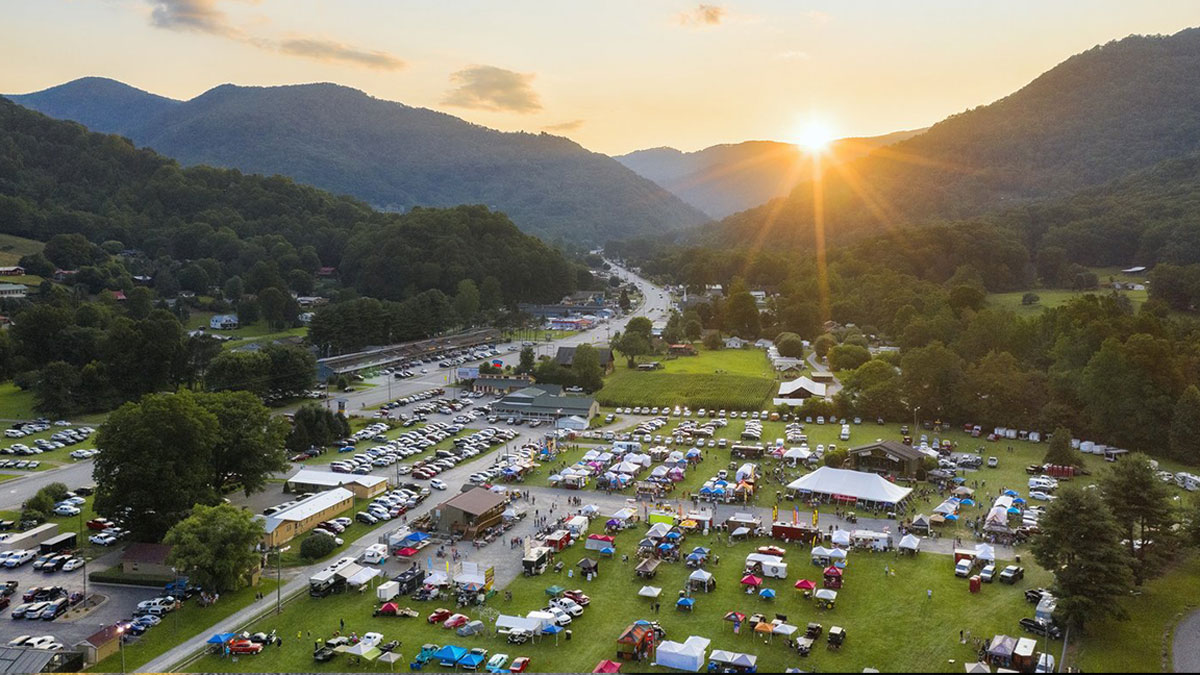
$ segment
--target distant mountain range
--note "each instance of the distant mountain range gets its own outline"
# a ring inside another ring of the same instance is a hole
[[[221,85],[186,102],[164,98],[109,79],[88,77],[32,94],[7,96],[15,102],[56,118],[78,121],[94,131],[119,134],[188,165],[204,164],[262,174],[281,174],[333,192],[351,195],[382,209],[406,210],[416,206],[445,206],[479,203],[504,212],[523,230],[549,240],[585,245],[699,224],[710,219],[659,186],[604,155],[589,151],[568,139],[546,134],[498,132],[446,114],[370,97],[361,91],[328,83],[263,88]]]
[[[811,154],[793,144],[771,141],[748,141],[743,143],[718,145],[688,153],[667,147],[642,150],[615,157],[622,164],[665,188],[691,205],[716,218],[721,218],[788,194],[799,184],[811,178],[813,166]],[[924,130],[897,132],[877,137],[847,138],[835,141],[821,157],[826,166],[858,158],[878,148],[913,137]]]
[[[915,136],[843,164],[838,170],[826,172],[823,183],[824,228],[834,238],[879,231],[900,225],[945,222],[1019,207],[1044,199],[1060,200],[1200,149],[1200,29],[1188,29],[1170,36],[1133,36],[1073,56],[1006,98],[950,117]],[[731,216],[696,233],[694,239],[723,247],[752,241],[775,248],[811,244],[813,236],[813,187],[808,182],[798,185],[788,196]],[[1142,185],[1156,174],[1141,178]]]

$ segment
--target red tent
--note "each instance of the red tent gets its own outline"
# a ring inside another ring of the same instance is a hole
[[[841,569],[835,566],[829,566],[824,570],[823,574],[826,576],[830,576],[841,577],[843,573]]]
[[[414,548],[410,547],[405,547],[396,551],[396,555],[403,557],[410,557],[417,554],[418,550]]]
[[[595,673],[616,673],[620,672],[622,664],[618,662],[610,660],[605,660],[600,662],[599,662],[592,672]]]
[[[815,590],[815,583],[809,580],[805,579],[800,579],[795,583],[795,588],[802,590]]]
[[[749,574],[741,578],[741,584],[746,585],[754,586],[758,586],[762,584],[763,580],[755,575]]]

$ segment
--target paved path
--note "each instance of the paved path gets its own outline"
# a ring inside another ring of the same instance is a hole
[[[827,366],[820,361],[816,356],[815,352],[810,352],[807,357],[807,361],[812,367],[813,372],[818,373],[828,373],[833,376],[833,380],[827,387],[826,396],[831,397],[841,390],[842,386],[839,380],[832,373]]]
[[[1173,671],[1177,673],[1195,673],[1200,672],[1200,610],[1194,610],[1183,619],[1175,628],[1172,647],[1173,661]]]
[[[60,467],[26,474],[18,478],[0,484],[0,509],[11,510],[18,510],[24,502],[34,495],[41,488],[53,482],[63,482],[70,489],[91,484],[93,460],[89,459],[64,465]]]

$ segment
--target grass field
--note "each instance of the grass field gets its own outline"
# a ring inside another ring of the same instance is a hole
[[[189,601],[181,608],[167,615],[162,622],[123,648],[125,670],[122,671],[122,655],[118,652],[91,667],[89,672],[136,672],[141,666],[190,637],[254,602],[256,593],[261,592],[268,596],[275,591],[276,579],[263,577],[258,586],[245,588],[232,592],[222,593],[217,605],[202,608],[195,604],[195,600]],[[147,597],[152,595],[148,590]]]
[[[21,258],[41,251],[46,245],[42,242],[7,234],[0,234],[0,265],[7,266],[16,265]]]
[[[615,657],[616,638],[625,626],[637,619],[657,619],[665,627],[668,639],[681,641],[694,634],[712,638],[711,648],[757,654],[759,672],[782,672],[786,667],[848,672],[874,667],[890,671],[961,672],[961,662],[974,660],[973,648],[959,643],[958,630],[989,637],[998,632],[1018,635],[1017,620],[1031,611],[1022,596],[1023,588],[1047,582],[1046,573],[1030,568],[1025,581],[1015,587],[998,584],[986,585],[980,594],[968,594],[966,581],[952,576],[952,557],[929,554],[900,559],[891,554],[851,553],[845,583],[834,610],[819,610],[791,587],[798,578],[816,579],[818,571],[799,550],[789,554],[789,579],[767,581],[779,596],[771,602],[744,593],[738,583],[741,573],[740,560],[762,542],[747,542],[729,546],[713,537],[690,537],[684,546],[710,545],[723,562],[708,568],[718,579],[713,593],[695,593],[696,609],[691,613],[674,610],[674,600],[691,570],[680,564],[664,564],[653,581],[643,582],[632,574],[634,562],[602,559],[598,578],[590,582],[560,574],[518,578],[509,585],[513,601],[498,593],[489,603],[502,614],[522,614],[545,606],[544,588],[552,584],[581,588],[593,599],[590,607],[569,626],[574,639],[544,637],[535,645],[511,646],[488,630],[482,637],[458,638],[439,626],[428,624],[423,618],[444,600],[414,606],[423,614],[419,619],[372,618],[373,597],[349,594],[320,599],[300,597],[280,615],[259,621],[252,630],[278,630],[285,638],[285,645],[236,662],[209,655],[189,666],[195,672],[264,671],[366,672],[380,670],[373,664],[356,665],[344,654],[323,665],[311,660],[312,640],[330,637],[344,618],[346,632],[379,631],[385,640],[400,639],[405,665],[423,643],[453,644],[530,657],[532,672],[588,672],[600,660]],[[786,615],[789,623],[802,626],[811,621],[846,627],[847,643],[837,653],[818,645],[806,660],[787,649],[784,638],[763,639],[745,627],[737,635],[722,617],[730,611]],[[663,589],[660,612],[655,615],[648,600],[636,594],[645,582]],[[640,528],[619,535],[617,550],[630,552],[642,534]],[[576,544],[560,556],[570,570],[586,553]],[[667,672],[645,663],[625,667],[630,672]],[[297,630],[306,636],[300,644],[292,645]],[[926,590],[933,590],[933,600],[926,600]],[[885,577],[885,566],[896,573]],[[466,611],[474,619],[479,611]]]
[[[1095,295],[1112,293],[1112,290],[1075,291],[1059,289],[1040,289],[1032,291],[1040,297],[1039,302],[1029,305],[1022,304],[1022,298],[1027,291],[988,294],[987,299],[991,306],[1010,310],[1019,315],[1030,315],[1035,314],[1045,309],[1059,306],[1074,298],[1089,294]],[[1130,299],[1136,309],[1148,299],[1148,291],[1119,291]],[[1103,281],[1107,282],[1107,277],[1103,277]]]
[[[0,418],[7,420],[27,421],[33,419],[37,416],[33,410],[34,398],[32,391],[21,390],[11,381],[0,384]]]
[[[231,330],[214,330],[211,334],[237,338],[223,343],[224,348],[231,349],[256,342],[266,344],[272,341],[292,337],[302,337],[307,335],[307,327],[301,327],[282,330],[276,330],[270,327],[265,320]],[[210,319],[215,315],[211,312],[193,312],[184,326],[189,330],[201,329],[208,330]]]
[[[675,358],[661,361],[663,369],[646,372],[626,368],[623,362],[606,378],[604,387],[596,393],[597,402],[606,406],[664,406],[687,405],[693,409],[706,408],[757,409],[768,399],[775,389],[774,375],[763,351],[750,349],[709,351],[702,349],[696,356]],[[643,361],[655,360],[644,357]]]

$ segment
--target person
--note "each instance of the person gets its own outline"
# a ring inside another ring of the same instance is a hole
[[[342,619],[339,619],[340,626],[340,630],[344,632],[345,625],[344,618],[340,618]]]
[[[931,600],[933,592],[932,589],[927,589],[927,600]]]

